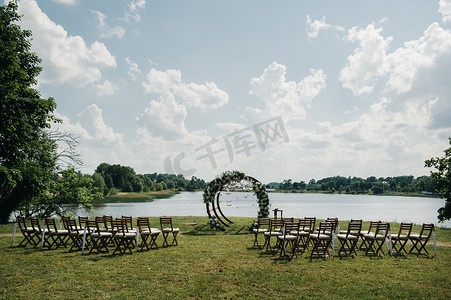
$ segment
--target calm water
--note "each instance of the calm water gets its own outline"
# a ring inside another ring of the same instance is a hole
[[[283,210],[283,216],[299,218],[307,216],[314,216],[321,219],[329,217],[337,217],[341,220],[360,219],[367,220],[381,220],[391,222],[412,222],[417,224],[428,223],[433,223],[439,226],[451,228],[451,220],[438,225],[437,216],[437,210],[444,205],[444,199],[436,198],[389,196],[354,195],[336,194],[311,194],[305,193],[301,194],[287,193],[269,193],[271,209],[278,208]],[[122,215],[141,216],[206,216],[205,205],[202,201],[202,192],[183,192],[168,199],[163,199],[142,203],[109,203],[96,205],[88,215],[93,216],[106,214],[117,218]],[[256,217],[258,210],[257,198],[251,193],[224,193],[221,197],[221,208],[226,216],[249,217]],[[79,215],[87,215],[82,210]]]

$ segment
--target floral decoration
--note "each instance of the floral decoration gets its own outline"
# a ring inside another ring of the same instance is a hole
[[[259,207],[258,218],[264,218],[269,216],[269,212],[270,204],[268,195],[266,189],[264,185],[258,181],[252,180],[242,172],[238,171],[226,171],[216,178],[210,182],[206,184],[204,190],[203,199],[204,203],[213,203],[215,199],[216,194],[222,191],[225,186],[233,182],[239,182],[246,179],[252,182],[252,189],[258,200]]]

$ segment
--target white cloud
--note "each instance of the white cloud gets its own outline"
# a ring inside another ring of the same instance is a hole
[[[286,81],[286,66],[274,62],[266,68],[261,76],[257,78],[252,78],[250,82],[251,87],[249,93],[255,96],[265,104],[263,109],[247,107],[246,110],[248,114],[259,119],[273,117],[282,115],[287,122],[291,119],[296,118],[301,119],[305,118],[307,114],[304,107],[309,105],[314,97],[318,95],[322,89],[326,88],[326,76],[322,70],[311,70],[311,75],[307,77],[298,83],[291,81]]]
[[[113,83],[106,79],[103,83],[97,85],[97,94],[100,96],[114,95],[118,89],[118,87]]]
[[[307,16],[306,25],[307,25],[306,30],[309,39],[313,39],[318,37],[319,31],[322,30],[334,29],[338,31],[342,31],[345,29],[343,28],[344,27],[327,24],[325,20],[325,16],[323,16],[321,20],[312,20],[309,15]]]
[[[134,81],[136,81],[138,76],[141,76],[142,74],[142,73],[137,63],[132,61],[127,57],[125,58],[125,62],[129,65],[128,74],[130,78]]]
[[[33,33],[33,39],[32,48],[42,60],[43,70],[38,78],[40,83],[53,84],[70,84],[78,87],[82,87],[96,82],[101,79],[101,69],[107,67],[116,67],[116,62],[114,57],[108,50],[104,44],[96,41],[88,47],[81,36],[70,36],[61,26],[56,24],[52,21],[43,13],[34,0],[23,0],[19,2],[19,13],[23,14],[22,23],[23,28],[31,29]]]
[[[57,124],[51,128],[71,133],[78,137],[80,143],[76,151],[82,154],[82,159],[86,167],[92,170],[102,162],[117,163],[125,165],[137,165],[139,162],[134,160],[134,149],[125,143],[123,135],[114,132],[114,129],[106,124],[103,118],[103,112],[97,105],[93,104],[88,106],[85,110],[78,114],[76,122],[72,121],[66,116],[56,113],[56,116],[63,120],[63,124]]]
[[[416,40],[410,41],[405,43],[403,48],[398,49],[386,57],[386,61],[389,66],[390,76],[386,87],[399,93],[404,93],[410,91],[415,77],[421,69],[434,67],[438,57],[446,53],[451,55],[451,32],[440,27],[437,23],[432,23],[426,30],[423,36]]]
[[[128,22],[132,20],[138,22],[141,20],[141,16],[138,11],[145,8],[146,0],[133,0],[129,3],[128,7],[128,11],[126,11],[125,16],[125,20]]]
[[[69,5],[74,5],[78,4],[78,0],[52,0],[53,2]]]
[[[155,93],[160,94],[165,92],[169,92],[186,105],[190,107],[199,107],[203,111],[207,111],[212,109],[216,109],[228,103],[229,98],[227,93],[217,87],[215,83],[209,82],[200,85],[195,83],[186,83],[181,80],[181,70],[167,70],[163,72],[152,68],[147,75],[147,80],[142,83],[146,93]]]
[[[348,59],[348,65],[343,68],[339,78],[345,88],[349,88],[355,95],[360,95],[372,92],[378,80],[388,75],[388,79],[386,86],[388,90],[392,90],[398,93],[405,93],[411,90],[415,78],[422,69],[434,67],[438,58],[442,55],[451,53],[451,32],[440,27],[437,23],[432,23],[425,31],[423,36],[418,39],[404,43],[404,47],[396,49],[393,53],[387,54],[388,45],[392,40],[392,36],[385,39],[381,35],[382,28],[376,29],[372,23],[364,29],[353,28],[348,31],[348,39],[351,41],[358,41],[360,45]]]
[[[90,138],[97,141],[97,143],[105,142],[114,143],[122,143],[123,138],[122,134],[118,134],[114,132],[113,128],[106,125],[103,119],[103,115],[102,110],[95,104],[93,104],[88,106],[85,110],[77,115],[78,120],[80,125],[89,133]]]
[[[439,11],[442,15],[443,22],[450,22],[451,20],[451,0],[440,0],[439,3]]]
[[[125,33],[125,29],[119,26],[116,26],[112,28],[106,23],[106,20],[107,16],[101,12],[95,10],[91,10],[91,14],[92,13],[96,16],[99,23],[98,27],[101,31],[100,37],[112,37],[117,36],[115,37],[121,38],[123,37]]]
[[[387,47],[392,39],[391,37],[384,39],[380,34],[382,28],[376,29],[372,23],[364,29],[358,29],[354,27],[348,31],[348,39],[351,41],[359,41],[360,47],[355,50],[353,55],[348,56],[348,65],[342,69],[339,79],[343,82],[343,87],[348,88],[356,95],[360,95],[365,93],[369,93],[373,91],[377,78],[385,74],[387,68],[384,60],[386,56]]]
[[[185,106],[176,103],[174,96],[170,92],[166,91],[162,93],[159,101],[154,100],[150,101],[149,105],[137,119],[138,126],[147,130],[152,136],[159,137],[169,140],[174,140],[181,139],[189,134],[185,126],[185,120],[187,113]]]

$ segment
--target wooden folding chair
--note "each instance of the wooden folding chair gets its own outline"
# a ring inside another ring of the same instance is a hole
[[[258,226],[258,228],[254,228],[253,230],[254,236],[255,237],[253,247],[255,247],[259,248],[258,237],[258,235],[263,234],[268,231],[269,221],[271,219],[267,218],[259,218],[257,222]]]
[[[144,251],[144,247],[148,250],[154,249],[158,249],[158,246],[156,240],[160,233],[160,230],[153,228],[150,227],[150,222],[148,217],[138,217],[137,220],[137,224],[141,238],[141,244],[140,251]]]
[[[69,218],[65,218],[64,220],[68,230],[69,230],[69,237],[72,242],[72,245],[68,252],[71,252],[72,250],[79,251],[77,250],[82,250],[83,232],[77,224],[75,220]]]
[[[95,249],[97,254],[98,253],[103,253],[101,252],[107,253],[109,252],[108,247],[108,242],[112,237],[112,232],[102,231],[100,227],[97,219],[95,220],[86,220],[87,235],[89,236],[91,244],[92,244],[89,253],[90,255]]]
[[[409,238],[413,245],[409,252],[409,253],[414,254],[421,255],[423,250],[429,255],[429,253],[426,248],[426,246],[432,234],[435,230],[435,227],[433,223],[428,224],[424,223],[421,230],[420,234],[410,234]]]
[[[39,242],[39,237],[38,237],[36,232],[35,231],[32,227],[28,227],[25,218],[21,216],[16,216],[16,221],[24,238],[19,244],[17,247],[20,247],[25,246],[29,244],[35,247]]]
[[[80,230],[84,230],[85,226],[86,220],[88,220],[88,217],[83,217],[79,216],[78,219],[79,223],[78,228]]]
[[[386,242],[387,237],[390,230],[390,224],[388,223],[384,223],[380,222],[377,224],[376,231],[373,233],[368,233],[364,234],[364,237],[367,242],[367,249],[365,253],[367,255],[375,256],[379,256],[379,252],[383,252],[381,253],[385,255],[385,253],[383,249],[383,247]]]
[[[391,236],[392,248],[392,254],[395,255],[400,255],[407,254],[405,247],[409,239],[411,232],[413,224],[411,223],[402,223],[401,222],[399,231],[397,235],[393,235]]]
[[[121,255],[127,252],[127,253],[132,254],[132,249],[134,246],[134,241],[136,238],[136,232],[127,232],[126,227],[125,220],[121,218],[121,219],[112,220],[111,222],[112,228],[115,233],[113,237],[116,246],[112,254],[114,255],[118,251]]]
[[[168,243],[167,239],[170,233],[171,235],[172,233],[172,241],[171,246],[173,245],[177,246],[178,244],[177,240],[176,238],[179,232],[179,228],[174,228],[172,222],[172,218],[170,217],[160,217],[160,227],[163,237],[164,241],[162,246],[170,246]]]
[[[329,249],[331,245],[332,240],[333,224],[332,222],[321,222],[318,231],[314,233],[310,234],[309,238],[313,245],[310,258],[312,258],[315,256],[319,258],[324,258],[329,255]]]
[[[296,251],[301,252],[305,252],[305,250],[309,250],[308,243],[309,245],[309,237],[313,230],[314,222],[312,219],[303,218],[305,219],[300,219],[298,223],[298,230],[291,231],[291,234],[298,236],[296,248],[297,247]]]
[[[263,247],[265,248],[266,246],[266,252],[271,252],[276,248],[271,246],[271,237],[275,237],[276,238],[281,235],[283,234],[280,230],[283,226],[284,223],[282,219],[270,219],[269,229],[268,231],[264,233],[265,239],[265,243]]]
[[[287,256],[286,253],[286,248],[291,246],[291,251],[289,257],[289,258],[293,258],[293,256],[297,256],[297,250],[296,252],[297,246],[298,236],[292,233],[298,233],[299,231],[299,222],[285,222],[284,220],[284,225],[282,229],[282,235],[277,236],[278,247],[278,251],[280,251],[280,257],[284,257]]]
[[[341,233],[337,234],[337,237],[341,245],[341,246],[338,253],[339,256],[342,256],[342,251],[344,254],[344,256],[352,256],[352,253],[355,253],[357,256],[356,247],[361,229],[362,223],[360,222],[353,222],[351,221],[348,225],[348,227],[346,233]]]
[[[57,227],[55,219],[47,218],[45,220],[45,224],[49,231],[45,233],[48,234],[51,241],[49,248],[56,246],[55,250],[56,249],[58,249],[62,244],[65,248],[67,247],[66,243],[69,238],[69,231],[65,229],[60,229]]]
[[[358,250],[366,251],[368,248],[367,242],[365,238],[365,234],[369,234],[374,233],[375,229],[376,230],[378,223],[380,223],[380,221],[371,221],[369,225],[369,227],[367,231],[361,231],[359,235],[360,239],[361,237],[361,242],[358,248]]]
[[[40,242],[36,243],[34,247],[37,247],[40,243],[42,247],[46,247],[50,248],[49,236],[49,232],[48,228],[45,228],[45,232],[44,233],[44,229],[41,228],[39,221],[37,218],[30,218],[31,225],[37,237],[38,237]]]

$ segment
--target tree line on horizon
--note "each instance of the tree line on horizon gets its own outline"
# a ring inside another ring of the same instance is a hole
[[[267,184],[267,188],[283,191],[309,191],[359,193],[367,193],[380,194],[388,192],[419,193],[435,193],[435,179],[431,176],[422,176],[415,178],[411,175],[403,175],[405,176],[385,177],[376,178],[375,176],[371,176],[365,179],[360,177],[346,177],[340,176],[328,177],[318,180],[312,179],[307,183],[304,181],[296,182],[291,179],[284,180],[280,183],[274,182]]]

